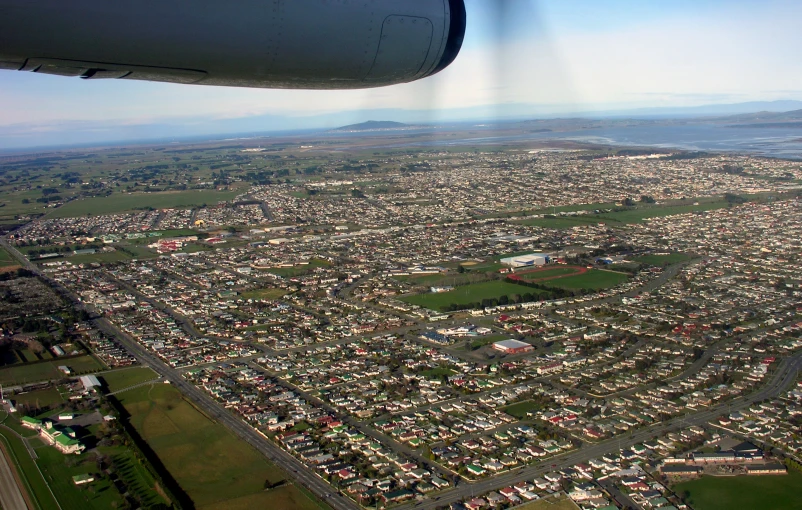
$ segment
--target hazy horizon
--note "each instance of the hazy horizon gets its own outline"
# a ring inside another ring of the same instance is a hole
[[[155,136],[196,136],[254,131],[255,122],[261,131],[321,128],[325,129],[372,119],[423,122],[503,119],[524,116],[554,116],[682,108],[781,100],[802,101],[802,66],[796,64],[796,48],[802,47],[802,33],[796,29],[802,5],[785,0],[759,2],[752,0],[694,2],[683,0],[653,4],[627,0],[556,2],[516,1],[500,21],[489,7],[494,0],[467,0],[468,26],[463,50],[453,65],[434,77],[417,82],[378,89],[350,91],[307,91],[224,88],[113,80],[92,81],[8,71],[0,73],[0,148],[79,144],[141,139],[144,133],[155,131]]]

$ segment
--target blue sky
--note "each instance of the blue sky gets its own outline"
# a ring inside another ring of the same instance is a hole
[[[507,15],[496,25],[492,5],[499,0],[467,0],[469,25],[465,43],[457,62],[440,74],[422,82],[366,91],[291,91],[198,87],[123,81],[88,81],[0,70],[0,146],[12,146],[23,139],[57,140],[60,133],[80,131],[101,136],[113,129],[123,134],[125,127],[164,123],[180,126],[261,115],[272,115],[297,118],[345,111],[342,122],[349,120],[347,112],[380,109],[421,109],[450,111],[499,103],[528,104],[544,112],[565,113],[643,107],[664,107],[781,99],[802,99],[802,2],[787,0],[742,1],[736,0],[507,0]],[[498,26],[505,28],[499,38]]]

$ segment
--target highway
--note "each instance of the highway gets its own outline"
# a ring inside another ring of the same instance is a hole
[[[326,482],[308,469],[305,465],[277,446],[273,444],[247,423],[231,414],[204,392],[186,381],[177,370],[167,365],[160,359],[95,311],[92,306],[85,306],[78,296],[49,278],[4,239],[0,239],[0,244],[22,262],[25,267],[46,280],[63,295],[71,300],[76,308],[88,311],[95,326],[107,335],[116,339],[144,365],[150,366],[154,371],[183,393],[185,397],[211,418],[222,424],[286,472],[288,477],[300,483],[335,510],[356,510],[360,508],[357,504],[340,494]],[[4,502],[3,510],[16,510],[11,505],[7,507]],[[24,505],[19,510],[27,509]]]

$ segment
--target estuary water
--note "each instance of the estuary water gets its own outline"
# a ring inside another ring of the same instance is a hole
[[[688,124],[686,125],[660,125],[654,126],[644,125],[604,128],[593,128],[571,131],[559,131],[524,133],[520,134],[476,137],[465,132],[465,137],[458,136],[448,140],[433,140],[419,139],[415,141],[396,143],[381,147],[392,148],[400,147],[486,145],[502,144],[506,142],[561,140],[617,146],[648,147],[694,151],[739,153],[789,159],[802,159],[802,128],[764,128],[734,127],[712,124]],[[421,130],[409,132],[421,134],[427,131]]]

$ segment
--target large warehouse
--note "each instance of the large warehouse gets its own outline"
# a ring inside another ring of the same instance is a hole
[[[550,259],[549,255],[542,253],[530,253],[532,254],[519,255],[511,257],[500,259],[500,263],[514,268],[532,266],[541,266],[549,263]]]
[[[500,341],[493,344],[493,349],[509,354],[519,354],[534,351],[534,347],[527,343],[511,339],[509,340]]]

